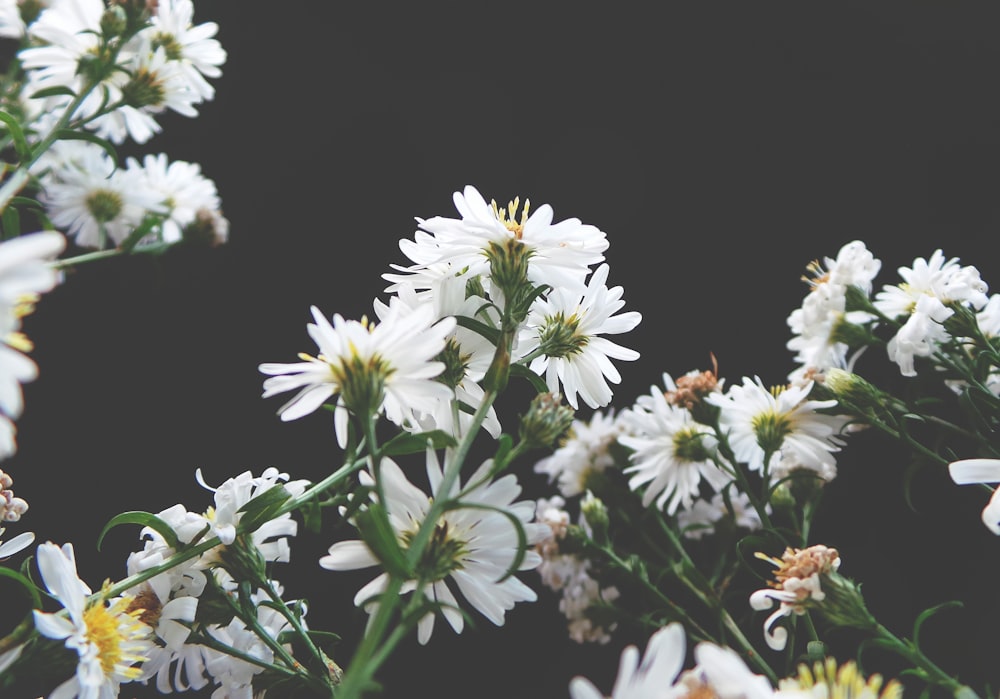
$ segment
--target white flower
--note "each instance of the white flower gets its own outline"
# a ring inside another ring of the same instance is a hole
[[[648,507],[655,499],[658,508],[672,515],[681,507],[688,508],[699,494],[703,479],[716,491],[733,479],[712,460],[717,441],[708,426],[696,422],[688,410],[668,402],[667,395],[660,388],[652,386],[650,393],[621,413],[620,420],[626,431],[617,441],[634,451],[629,458],[631,465],[623,470],[625,474],[632,474],[628,483],[631,490],[637,492],[645,486],[642,498],[643,507]]]
[[[722,493],[715,493],[710,500],[696,499],[690,508],[679,510],[677,514],[678,526],[687,538],[700,539],[705,535],[714,531],[714,524],[726,517],[732,517],[733,523],[736,527],[751,530],[759,529],[762,523],[759,515],[752,505],[747,494],[743,492],[735,492],[730,496],[728,505]],[[769,502],[765,507],[768,512],[771,508]]]
[[[222,75],[221,67],[228,57],[218,40],[214,38],[218,31],[218,23],[210,22],[193,25],[194,4],[189,0],[158,0],[155,13],[151,18],[151,27],[145,31],[149,33],[151,44],[165,48],[170,59],[177,62],[188,83],[189,89],[202,100],[211,100],[214,96],[214,89],[204,77],[216,78]]]
[[[823,545],[815,545],[802,549],[787,548],[780,559],[757,553],[758,557],[778,567],[774,574],[776,580],[771,587],[761,589],[752,593],[749,599],[750,605],[754,610],[769,610],[778,602],[778,608],[764,622],[765,641],[772,650],[783,650],[787,644],[788,630],[782,627],[773,627],[779,619],[793,614],[800,615],[806,612],[809,601],[821,602],[826,597],[821,585],[822,577],[838,568],[841,562],[837,550]]]
[[[402,240],[399,247],[415,264],[408,269],[417,273],[427,266],[444,262],[459,270],[468,269],[468,274],[489,276],[490,270],[486,254],[493,245],[504,249],[510,244],[520,244],[529,254],[527,278],[536,284],[547,284],[557,288],[566,287],[579,290],[591,266],[604,260],[603,252],[609,247],[606,234],[595,226],[583,224],[579,219],[572,218],[553,224],[553,208],[546,203],[529,215],[530,203],[526,201],[519,220],[515,220],[519,202],[516,198],[504,211],[493,202],[488,204],[476,188],[470,185],[461,192],[455,192],[452,198],[462,219],[436,217],[425,219],[417,218],[419,228],[413,241]]]
[[[709,642],[701,642],[695,646],[694,655],[696,667],[683,673],[676,686],[683,692],[678,698],[685,697],[708,696],[717,699],[767,699],[774,696],[774,690],[766,677],[752,672],[738,653],[731,648],[719,646]]]
[[[29,36],[38,44],[21,50],[18,55],[31,83],[28,95],[35,89],[58,87],[67,87],[77,92],[82,85],[82,79],[78,72],[79,63],[84,57],[95,54],[101,38],[100,21],[106,8],[103,0],[53,0],[49,7],[43,10],[28,29]]]
[[[26,28],[20,9],[21,3],[19,0],[0,0],[0,37],[18,39],[24,36]]]
[[[686,644],[684,629],[679,623],[671,623],[652,634],[640,661],[638,648],[630,644],[621,653],[618,671],[610,699],[653,699],[671,697],[670,691],[685,662]],[[587,678],[579,676],[572,678],[569,687],[571,699],[605,699],[605,695]]]
[[[430,579],[429,585],[420,592],[431,601],[441,604],[440,612],[457,634],[462,632],[464,620],[449,582],[456,587],[468,603],[496,625],[504,624],[505,612],[519,602],[536,600],[536,593],[513,574],[501,580],[514,563],[518,552],[518,536],[510,520],[498,511],[477,507],[462,507],[444,512],[435,524],[435,532],[418,565]],[[427,473],[432,492],[430,496],[409,481],[395,462],[384,458],[380,465],[381,483],[390,524],[404,550],[425,520],[433,501],[457,496],[462,488],[456,480],[449,492],[439,492],[443,471],[435,451],[428,450],[426,459]],[[530,547],[552,533],[548,525],[532,521],[536,504],[530,501],[514,501],[522,491],[514,475],[509,474],[491,482],[483,482],[462,495],[461,502],[503,509],[521,522]],[[319,561],[321,566],[330,570],[353,570],[378,565],[380,561],[362,540],[347,540],[334,543]],[[373,614],[378,605],[370,598],[384,591],[389,580],[388,573],[382,573],[360,589],[354,599],[356,604]],[[418,621],[418,641],[425,645],[432,635],[435,615],[428,613]],[[517,570],[527,570],[539,566],[542,557],[535,551],[528,549]],[[478,483],[489,471],[494,463],[491,459],[484,462],[466,479],[468,484]],[[361,472],[362,484],[371,485],[375,482],[368,473]],[[415,582],[407,581],[401,592],[406,593],[415,590]]]
[[[391,422],[401,426],[415,421],[417,415],[435,412],[439,401],[449,401],[453,392],[435,379],[444,368],[444,364],[434,359],[445,347],[446,338],[455,326],[455,318],[437,319],[432,306],[424,305],[407,312],[403,305],[395,305],[377,325],[366,321],[347,321],[338,314],[334,315],[332,325],[315,306],[311,308],[314,321],[306,327],[320,351],[318,356],[300,355],[304,361],[292,364],[270,363],[260,364],[259,370],[270,377],[263,382],[263,398],[292,390],[299,391],[278,410],[283,421],[295,420],[313,412],[331,397],[339,396],[334,417],[338,441],[342,447],[347,443],[348,411],[371,410],[384,413]]]
[[[578,394],[590,408],[601,408],[611,402],[612,394],[608,382],[618,384],[622,377],[609,359],[632,361],[639,358],[639,353],[615,343],[602,336],[624,333],[634,329],[642,319],[636,310],[615,315],[624,305],[622,286],[606,287],[609,269],[605,263],[595,270],[582,294],[569,287],[557,287],[546,297],[537,299],[532,306],[525,327],[521,332],[517,351],[520,358],[531,357],[530,369],[545,378],[550,391],[558,393],[560,385],[567,401],[574,409],[578,408]]]
[[[800,663],[797,676],[781,679],[777,690],[773,696],[780,699],[900,699],[903,695],[903,685],[895,679],[883,684],[884,680],[881,674],[876,673],[866,678],[860,671],[856,662],[852,660],[838,666],[836,659],[828,655],[824,660],[814,662],[811,668],[806,663]]]
[[[949,464],[949,473],[953,481],[958,485],[1000,483],[1000,459],[978,458],[973,458],[954,461]],[[1000,489],[994,489],[987,506],[982,510],[981,518],[984,524],[994,534],[1000,536],[1000,499],[998,495]]]
[[[623,430],[622,424],[616,420],[612,411],[596,410],[587,421],[575,418],[561,445],[548,456],[539,460],[533,468],[536,473],[547,475],[550,482],[556,481],[563,497],[571,497],[582,494],[586,489],[587,478],[594,473],[600,473],[616,462],[609,448],[617,441]]]
[[[163,212],[160,194],[147,186],[136,170],[116,169],[109,155],[101,148],[86,142],[76,149],[61,169],[50,171],[40,197],[53,223],[75,239],[79,246],[101,248],[122,243],[142,221],[147,212]]]
[[[904,281],[897,285],[885,285],[873,300],[874,307],[890,318],[898,318],[912,313],[919,297],[930,296],[945,304],[958,303],[980,309],[987,301],[987,287],[974,267],[960,267],[957,258],[946,259],[939,248],[928,259],[916,258],[911,268],[899,267],[898,272]]]
[[[165,152],[157,155],[147,154],[140,163],[136,158],[127,158],[127,169],[138,172],[147,188],[157,193],[164,207],[166,218],[162,224],[161,240],[165,242],[176,242],[181,240],[184,229],[195,221],[200,211],[217,211],[221,204],[214,182],[204,177],[199,164],[182,161],[169,162]]]
[[[36,554],[39,571],[48,590],[65,609],[67,616],[34,610],[34,620],[39,633],[49,638],[64,640],[66,647],[78,652],[79,660],[74,675],[55,689],[48,699],[94,698],[117,697],[120,683],[135,681],[142,670],[138,665],[147,658],[151,647],[150,628],[137,619],[139,611],[127,612],[131,600],[127,596],[106,602],[102,600],[87,603],[91,590],[78,576],[72,544],[66,544],[61,548],[50,542],[38,546]]]
[[[707,396],[706,401],[720,408],[719,425],[728,438],[736,460],[747,465],[751,470],[764,471],[780,459],[791,459],[803,467],[822,472],[834,466],[835,460],[831,453],[839,451],[844,442],[839,434],[848,421],[847,417],[823,414],[816,411],[836,406],[836,400],[817,401],[807,399],[813,383],[766,390],[759,377],[744,377],[742,385],[734,385],[724,394],[714,393]],[[765,453],[770,455],[769,463],[764,463]]]
[[[438,378],[455,390],[453,396],[439,402],[434,410],[415,416],[421,430],[441,429],[459,439],[472,419],[470,412],[462,410],[454,411],[453,400],[465,405],[473,412],[482,403],[485,393],[479,383],[485,376],[493,360],[496,347],[481,334],[457,324],[446,338],[445,347],[441,356],[446,368]],[[499,327],[499,315],[482,297],[474,295],[466,296],[466,278],[453,276],[439,279],[430,290],[420,291],[407,285],[401,285],[387,303],[376,300],[373,308],[380,320],[388,317],[392,306],[401,304],[400,313],[408,313],[422,305],[431,305],[436,319],[465,317],[473,319],[495,329]],[[499,438],[501,430],[495,407],[491,405],[481,426],[494,438]]]

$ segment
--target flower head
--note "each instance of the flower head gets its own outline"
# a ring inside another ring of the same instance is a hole
[[[65,608],[67,616],[34,610],[34,620],[39,633],[49,638],[65,641],[66,647],[76,651],[79,657],[75,674],[56,689],[52,696],[117,697],[120,684],[138,679],[141,673],[139,665],[148,657],[151,647],[150,628],[140,620],[140,610],[130,610],[131,598],[123,597],[112,600],[88,601],[91,589],[78,576],[72,544],[66,544],[60,548],[49,541],[37,547],[37,562],[42,579],[49,591]]]
[[[382,412],[397,425],[415,424],[419,414],[435,412],[439,402],[451,400],[452,390],[435,379],[446,366],[436,358],[444,348],[448,334],[454,329],[455,319],[451,317],[439,320],[431,306],[425,304],[409,310],[403,303],[390,306],[379,324],[366,321],[348,321],[336,313],[331,324],[315,306],[311,308],[314,321],[306,327],[319,348],[318,356],[300,355],[302,362],[290,364],[270,363],[260,364],[259,370],[270,377],[263,382],[263,398],[297,389],[294,397],[279,408],[280,419],[287,421],[300,418],[316,410],[329,399],[336,396],[335,424],[338,441],[343,447],[347,441],[348,411],[360,416]]]
[[[617,314],[624,304],[622,287],[607,288],[606,284],[609,268],[604,264],[595,270],[582,294],[568,287],[557,287],[546,297],[535,301],[518,341],[518,352],[521,357],[536,355],[530,362],[530,369],[545,378],[550,391],[557,392],[561,387],[567,401],[574,409],[578,408],[578,395],[591,409],[606,406],[613,396],[608,382],[619,384],[621,376],[610,360],[634,361],[640,354],[611,341],[603,336],[625,333],[635,328],[641,320],[641,315],[634,311]]]
[[[522,490],[511,473],[493,481],[484,481],[494,462],[488,459],[468,477],[467,483],[477,485],[462,495],[462,501],[474,506],[450,509],[442,513],[434,524],[434,532],[415,568],[427,584],[420,592],[431,602],[440,604],[440,612],[458,634],[463,630],[464,620],[451,586],[455,587],[473,607],[498,626],[504,623],[505,612],[519,602],[536,600],[536,593],[515,576],[507,574],[519,555],[517,532],[508,518],[493,508],[499,508],[509,513],[522,523],[528,545],[532,546],[551,534],[550,526],[533,521],[535,505],[532,501],[514,501]],[[449,492],[438,491],[444,473],[434,450],[428,450],[426,460],[428,477],[432,492],[430,496],[408,480],[398,464],[385,458],[380,465],[381,483],[390,524],[402,549],[410,545],[426,519],[434,500],[457,496],[462,487],[456,482]],[[321,566],[330,570],[351,570],[378,565],[381,561],[363,540],[348,540],[335,543],[319,561]],[[384,590],[390,578],[384,572],[364,586],[355,596],[355,603],[372,613],[377,605],[371,598]],[[423,644],[431,638],[435,615],[427,612],[418,622],[418,641]],[[527,550],[517,569],[526,570],[537,567],[542,558],[535,550]],[[362,471],[363,484],[374,485],[373,477]],[[416,581],[405,583],[402,592],[415,591]]]
[[[550,482],[556,482],[562,495],[567,498],[582,494],[587,488],[588,479],[613,465],[615,460],[610,448],[622,433],[622,425],[611,412],[598,410],[593,413],[589,420],[574,419],[559,446],[554,452],[538,461],[534,467],[536,473],[547,475]]]
[[[797,676],[780,680],[775,697],[782,699],[901,699],[903,692],[903,686],[894,679],[885,684],[882,675],[876,673],[865,678],[854,660],[839,665],[834,658],[828,657],[823,661],[816,661],[811,667],[804,663],[799,665]]]

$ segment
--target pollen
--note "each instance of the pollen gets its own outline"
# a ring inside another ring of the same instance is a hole
[[[756,557],[769,562],[777,567],[774,576],[775,580],[768,582],[772,587],[798,593],[804,591],[804,597],[817,595],[818,589],[814,590],[806,581],[817,580],[821,576],[837,569],[840,563],[838,550],[819,544],[802,549],[787,547],[780,560],[757,551]]]
[[[507,229],[513,233],[515,238],[519,240],[522,238],[524,226],[528,218],[528,214],[530,207],[530,200],[526,199],[518,221],[516,217],[520,202],[519,197],[514,197],[516,198],[508,203],[506,210],[499,208],[495,200],[491,200],[491,206],[495,216]]]
[[[902,686],[894,679],[883,685],[883,676],[874,673],[867,679],[862,675],[854,661],[849,661],[839,666],[834,658],[827,657],[824,661],[814,663],[812,668],[805,664],[800,664],[797,678],[782,682],[782,688],[799,689],[809,689],[825,686],[827,690],[825,695],[831,699],[900,699],[902,695]]]
[[[133,652],[134,642],[148,635],[148,627],[138,619],[143,610],[139,609],[127,611],[132,601],[128,598],[122,598],[110,607],[101,602],[93,604],[84,611],[83,617],[88,642],[94,646],[102,671],[106,677],[117,676],[132,679],[138,678],[142,670],[136,665],[147,658]]]

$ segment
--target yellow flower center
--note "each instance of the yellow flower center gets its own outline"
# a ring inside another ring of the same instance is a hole
[[[508,203],[506,211],[498,207],[495,200],[491,200],[491,206],[494,213],[498,220],[512,233],[516,239],[520,240],[523,235],[523,228],[527,220],[530,206],[530,201],[526,199],[524,206],[521,212],[520,220],[516,220],[516,215],[519,205],[519,197],[515,197],[514,200]]]
[[[110,677],[116,673],[130,679],[135,679],[140,675],[141,669],[133,664],[143,659],[125,652],[123,645],[128,641],[142,634],[146,627],[135,619],[143,610],[137,609],[132,612],[125,612],[130,603],[128,599],[123,598],[109,608],[101,602],[92,605],[85,610],[83,616],[88,641],[97,648],[97,656],[104,675]],[[122,616],[131,617],[124,626]]]
[[[859,671],[854,661],[849,661],[838,667],[836,660],[828,657],[824,662],[816,662],[811,669],[805,664],[800,664],[798,677],[780,681],[780,689],[811,689],[818,686],[825,686],[827,690],[825,696],[829,699],[900,699],[902,695],[902,686],[895,680],[891,680],[883,687],[883,677],[877,673],[866,679]]]

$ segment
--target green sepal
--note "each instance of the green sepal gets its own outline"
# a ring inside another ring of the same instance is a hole
[[[164,521],[157,516],[145,511],[128,511],[115,516],[107,523],[99,535],[97,540],[96,549],[100,551],[104,537],[113,527],[123,524],[136,524],[153,529],[163,537],[168,546],[177,551],[180,547],[180,542],[174,530]]]
[[[7,112],[0,111],[0,119],[7,127],[10,133],[18,158],[20,162],[27,162],[31,156],[31,149],[26,140],[23,129],[17,119]]]

